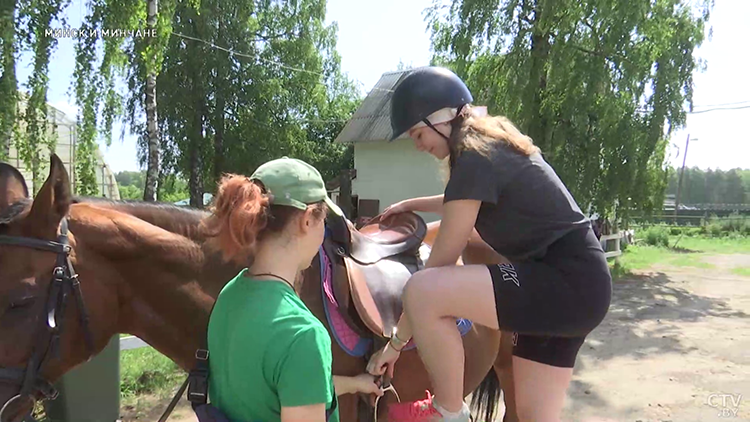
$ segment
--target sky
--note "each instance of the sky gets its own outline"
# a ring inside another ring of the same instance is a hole
[[[423,12],[433,0],[386,0],[372,1],[328,0],[326,23],[336,22],[338,26],[338,38],[337,49],[342,58],[342,70],[359,85],[361,92],[367,92],[373,87],[383,73],[395,70],[401,61],[415,67],[427,65],[431,55],[429,34]],[[709,23],[713,33],[696,52],[696,56],[706,61],[706,70],[694,74],[694,103],[697,109],[707,109],[703,106],[737,103],[741,106],[750,106],[750,80],[746,77],[750,64],[750,56],[743,47],[747,29],[750,25],[750,0],[716,0]],[[750,119],[750,107],[739,110],[725,110],[688,115],[686,127],[672,132],[668,154],[670,161],[677,166],[682,164],[686,141],[690,137],[686,166],[727,170],[738,167],[750,168],[750,133],[746,126]],[[61,38],[49,64],[50,87],[47,102],[75,119],[76,108],[71,89],[72,76],[75,65],[74,38]],[[111,146],[100,145],[106,161],[114,172],[139,169],[134,136],[120,137],[122,126],[116,125]],[[79,28],[84,11],[84,0],[73,0],[66,12],[68,28]],[[20,83],[25,83],[31,73],[32,57],[30,53],[24,53],[18,62],[17,75]],[[52,25],[58,29],[59,22]]]

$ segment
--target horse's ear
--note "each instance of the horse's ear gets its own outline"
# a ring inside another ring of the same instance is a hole
[[[0,162],[0,211],[22,199],[28,198],[29,194],[26,182],[22,174],[14,167],[6,163]]]
[[[57,233],[57,229],[63,217],[67,215],[71,202],[70,183],[68,174],[62,162],[58,156],[53,154],[51,158],[51,162],[49,176],[36,196],[29,214],[27,220],[30,224],[30,228],[34,235],[45,238],[54,238]]]

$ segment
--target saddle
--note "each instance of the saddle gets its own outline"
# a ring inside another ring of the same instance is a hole
[[[324,249],[333,263],[333,292],[342,315],[349,326],[361,335],[369,337],[391,338],[402,312],[401,295],[406,282],[413,273],[423,268],[430,251],[429,246],[423,243],[427,230],[426,224],[420,216],[410,211],[393,215],[385,219],[380,215],[367,222],[363,227],[357,230],[351,222],[342,217],[331,216],[326,222],[330,234],[324,242]]]

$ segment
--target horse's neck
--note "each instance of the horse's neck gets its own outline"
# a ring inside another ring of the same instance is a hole
[[[76,263],[84,290],[93,292],[87,303],[109,304],[91,311],[103,320],[99,329],[106,338],[118,332],[135,334],[186,369],[192,365],[194,352],[204,336],[210,310],[221,287],[240,269],[222,263],[206,246],[181,235],[173,233],[118,210],[97,207],[89,204],[79,204],[71,209],[70,227],[75,247]]]

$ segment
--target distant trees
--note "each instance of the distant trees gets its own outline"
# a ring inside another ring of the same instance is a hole
[[[680,204],[745,204],[750,203],[750,169],[733,169],[728,171],[716,170],[704,170],[697,168],[686,168],[683,178],[683,182],[680,200]],[[680,169],[669,170],[667,194],[676,194]]]

